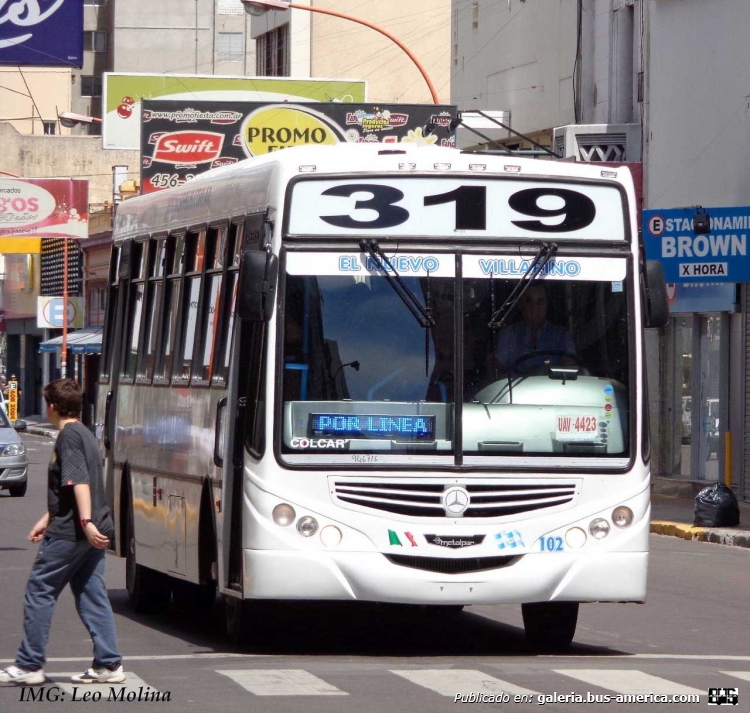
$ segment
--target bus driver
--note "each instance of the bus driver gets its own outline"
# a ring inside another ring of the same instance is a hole
[[[520,301],[521,319],[516,323],[502,329],[498,335],[497,356],[501,370],[508,375],[534,373],[546,366],[572,365],[576,363],[576,351],[573,337],[567,328],[552,323],[547,319],[548,297],[545,285],[540,282],[534,282],[527,288]]]

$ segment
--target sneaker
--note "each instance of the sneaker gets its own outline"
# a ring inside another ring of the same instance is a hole
[[[5,683],[10,683],[23,686],[34,685],[39,685],[45,683],[45,675],[43,669],[33,670],[26,670],[15,665],[11,665],[0,672],[0,682]]]
[[[71,677],[72,683],[82,683],[86,684],[93,683],[120,683],[126,680],[126,676],[123,667],[120,663],[116,668],[110,669],[105,667],[99,668],[90,668],[83,673]]]

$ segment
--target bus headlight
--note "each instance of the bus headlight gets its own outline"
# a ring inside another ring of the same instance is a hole
[[[602,539],[607,536],[610,530],[610,525],[605,519],[597,518],[589,523],[589,530],[592,536],[597,539]]]
[[[629,507],[621,506],[615,509],[612,514],[612,521],[615,526],[619,528],[623,528],[628,527],[632,524],[634,517],[632,510]]]
[[[334,547],[341,543],[342,538],[342,534],[338,527],[331,525],[327,525],[320,531],[320,538],[323,545],[327,547]]]
[[[272,514],[273,521],[279,526],[286,527],[292,524],[295,520],[296,514],[292,506],[282,502],[273,509]]]
[[[298,520],[296,527],[299,534],[305,537],[312,537],[318,530],[318,524],[316,519],[310,516],[304,516]]]
[[[578,527],[570,528],[566,533],[565,538],[566,543],[570,548],[577,549],[581,547],[586,543],[587,537],[585,531]]]

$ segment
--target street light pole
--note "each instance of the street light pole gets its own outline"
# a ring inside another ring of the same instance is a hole
[[[61,353],[61,375],[63,379],[67,378],[67,347],[68,325],[68,239],[63,237],[64,247],[63,289],[63,329]]]
[[[421,63],[406,45],[387,30],[371,22],[340,12],[312,6],[300,5],[284,0],[241,0],[248,14],[259,15],[272,9],[277,10],[295,9],[328,15],[351,21],[365,26],[378,32],[388,38],[402,49],[418,69],[428,86],[433,102],[439,104],[438,94],[427,72]]]

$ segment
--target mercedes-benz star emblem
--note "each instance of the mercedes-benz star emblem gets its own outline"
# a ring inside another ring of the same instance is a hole
[[[470,500],[469,494],[463,487],[453,487],[446,491],[443,496],[443,505],[448,515],[461,516],[468,507]]]

